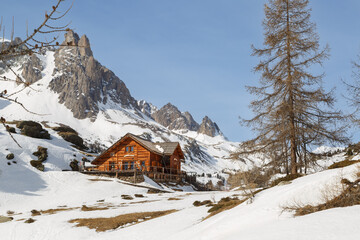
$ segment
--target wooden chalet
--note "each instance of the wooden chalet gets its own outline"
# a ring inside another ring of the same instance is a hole
[[[184,154],[178,142],[164,142],[160,143],[158,142],[154,143],[135,135],[128,133],[109,148],[92,161],[92,164],[98,166],[91,170],[101,172],[116,172],[116,176],[121,175],[121,173],[128,173],[132,172],[135,174],[139,174],[139,172],[156,180],[177,180],[181,179],[182,172],[181,171],[181,164],[184,160]]]

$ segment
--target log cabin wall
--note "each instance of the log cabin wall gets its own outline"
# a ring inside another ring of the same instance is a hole
[[[179,145],[174,152],[170,159],[170,167],[174,169],[178,169],[176,170],[180,171],[181,161],[181,160],[183,156],[180,149],[179,150]]]
[[[150,152],[146,149],[130,138],[128,138],[116,145],[114,148],[109,154],[109,157],[98,167],[99,171],[107,171],[112,169],[117,170],[129,170],[133,167],[145,166],[148,170],[150,166]]]

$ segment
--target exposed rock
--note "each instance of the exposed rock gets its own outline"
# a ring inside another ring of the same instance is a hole
[[[11,153],[7,155],[6,158],[6,159],[10,160],[14,159],[14,155],[15,154]]]
[[[40,171],[44,171],[44,164],[43,166],[42,161],[38,160],[31,160],[30,162],[31,166],[32,166],[39,170]]]
[[[35,220],[31,218],[27,219],[24,223],[32,223],[36,221],[37,220]]]
[[[69,165],[73,172],[74,171],[79,171],[79,164],[78,166],[79,162],[75,159],[71,161]]]
[[[31,84],[41,79],[42,77],[41,71],[43,70],[43,67],[40,60],[36,55],[37,54],[34,54],[30,56],[27,56],[25,61],[22,66],[23,70],[21,74],[25,80],[27,82]]]
[[[221,134],[220,130],[216,123],[212,121],[209,117],[205,116],[203,119],[201,124],[198,130],[198,134],[199,133],[205,134],[209,136],[214,137]]]
[[[57,127],[55,127],[51,128],[55,131],[60,132],[71,132],[77,134],[77,132],[72,128],[68,126],[63,125],[64,126]]]
[[[54,74],[55,76],[49,85],[50,89],[59,94],[59,102],[62,103],[73,112],[74,117],[79,119],[90,118],[95,118],[100,109],[98,105],[112,103],[116,106],[128,109],[135,109],[139,111],[137,103],[123,82],[111,71],[94,59],[88,38],[84,35],[79,39],[78,35],[72,31],[68,31],[65,35],[65,40],[64,44],[71,41],[71,44],[77,44],[86,47],[61,47],[55,51],[55,65]]]
[[[48,156],[47,150],[48,149],[40,146],[38,146],[38,150],[37,151],[33,153],[33,155],[38,157],[38,160],[42,162],[46,161]]]
[[[35,138],[46,139],[50,139],[50,134],[47,132],[48,131],[41,128],[39,128],[35,126],[30,126],[26,125],[22,128],[21,132],[23,135]]]
[[[66,141],[72,143],[78,147],[82,149],[86,149],[86,147],[83,142],[83,140],[79,135],[78,137],[77,133],[71,132],[59,132],[58,134]]]
[[[36,122],[32,121],[19,121],[18,123],[17,121],[16,127],[21,129],[25,126],[32,126],[42,129],[42,125]]]
[[[46,139],[50,139],[50,134],[46,131],[48,130],[43,129],[41,124],[38,123],[33,121],[19,121],[18,123],[17,121],[16,127],[20,128],[22,134],[30,137],[37,138]]]
[[[14,127],[10,127],[9,125],[6,125],[6,130],[11,133],[16,133],[16,131]]]
[[[147,116],[151,118],[152,118],[152,114],[153,114],[157,111],[158,111],[157,107],[153,105],[152,104],[147,102],[144,100],[139,100],[141,101],[137,101],[138,106],[142,113],[143,113]]]
[[[198,123],[195,122],[190,113],[187,112],[183,114],[179,111],[177,107],[176,107],[170,103],[168,103],[159,110],[155,112],[152,116],[156,122],[157,122],[164,126],[169,128],[171,130],[185,130],[196,131],[199,127]]]
[[[80,54],[82,56],[93,56],[92,49],[91,51],[90,44],[89,40],[86,35],[83,35],[80,39],[78,43]]]

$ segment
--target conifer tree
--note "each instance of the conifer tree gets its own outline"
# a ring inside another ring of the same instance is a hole
[[[261,59],[254,69],[255,72],[261,73],[260,86],[247,86],[248,91],[257,97],[249,104],[255,116],[251,119],[242,121],[258,133],[256,137],[245,144],[249,152],[260,151],[279,151],[280,161],[285,167],[290,162],[291,174],[296,174],[298,170],[298,159],[301,154],[309,150],[306,146],[309,142],[313,145],[321,144],[325,141],[332,141],[345,143],[347,139],[344,135],[344,127],[339,127],[334,124],[343,118],[341,112],[332,110],[335,99],[332,92],[326,92],[322,86],[323,74],[315,75],[311,70],[311,66],[318,64],[322,65],[323,61],[329,57],[329,47],[320,49],[318,36],[315,30],[315,24],[310,19],[309,0],[269,0],[265,7],[265,18],[263,22],[264,31],[264,48],[253,47],[253,55]]]

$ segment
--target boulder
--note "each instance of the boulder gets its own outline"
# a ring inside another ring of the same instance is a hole
[[[75,159],[71,161],[69,165],[73,172],[74,171],[79,171],[79,164],[78,166],[79,162]]]
[[[31,126],[36,127],[40,129],[42,129],[41,123],[40,125],[39,123],[32,121],[19,121],[18,123],[17,121],[16,127],[22,129],[23,129],[24,126]]]
[[[44,164],[43,166],[42,161],[36,160],[31,160],[30,163],[31,165],[40,171],[44,171]]]
[[[86,147],[83,142],[83,139],[75,133],[71,132],[59,132],[58,134],[66,141],[72,143],[78,147],[84,149],[86,149]]]
[[[44,162],[47,158],[48,157],[47,148],[46,148],[39,146],[38,145],[38,150],[32,154],[35,156],[37,156],[39,161]]]
[[[14,154],[12,153],[9,154],[5,157],[9,160],[15,159],[14,158]]]
[[[55,127],[51,128],[55,131],[58,132],[71,132],[77,134],[77,132],[72,128],[68,126],[63,125],[63,126]]]

